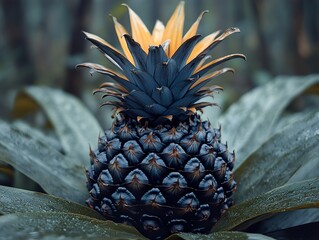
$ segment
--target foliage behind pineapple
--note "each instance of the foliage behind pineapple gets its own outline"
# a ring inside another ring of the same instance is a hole
[[[240,54],[232,54],[209,62],[208,52],[229,35],[240,30],[232,28],[220,35],[218,31],[202,39],[196,33],[202,14],[182,38],[185,3],[181,2],[164,28],[162,22],[157,22],[151,35],[137,15],[129,8],[132,31],[132,38],[114,17],[115,28],[119,37],[125,56],[99,37],[85,32],[86,37],[114,63],[122,72],[121,74],[97,64],[86,63],[79,65],[91,68],[112,78],[116,83],[106,82],[96,91],[104,93],[103,97],[112,97],[118,101],[107,101],[101,105],[113,105],[115,110],[115,120],[111,129],[106,131],[104,136],[100,137],[98,150],[90,151],[91,165],[87,171],[88,186],[91,196],[87,201],[88,205],[98,211],[108,219],[133,225],[146,236],[152,238],[163,238],[175,232],[186,231],[206,233],[232,203],[231,196],[236,187],[232,173],[233,163],[235,159],[234,153],[229,153],[227,145],[220,142],[221,133],[219,129],[211,129],[209,121],[202,121],[198,112],[203,108],[214,104],[207,102],[197,102],[203,98],[214,94],[216,90],[222,90],[217,86],[207,86],[211,79],[233,69],[226,68],[208,73],[214,67],[232,58],[245,58]]]

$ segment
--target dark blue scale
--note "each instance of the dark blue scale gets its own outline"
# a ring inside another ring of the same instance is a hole
[[[233,178],[233,173],[232,175],[231,171],[226,171],[225,177],[223,182],[221,184],[225,190],[226,196],[227,197],[229,197],[235,189],[236,187],[236,183]]]
[[[218,144],[218,150],[217,148],[218,156],[219,156],[226,160],[227,158],[228,160],[228,149],[227,144],[219,143]]]
[[[98,184],[100,189],[103,194],[104,195],[108,195],[114,192],[117,187],[118,187],[114,182],[112,175],[110,174],[109,170],[106,169],[102,171],[98,179]]]
[[[143,135],[139,140],[140,143],[145,152],[160,152],[163,148],[164,146],[159,137],[158,137],[153,133],[151,131],[151,133]]]
[[[198,209],[199,205],[200,205],[199,201],[196,196],[193,192],[189,193],[188,193],[177,201],[177,206],[181,208],[185,211],[188,212],[192,212]]]
[[[105,153],[103,152],[96,154],[94,158],[93,156],[93,161],[94,169],[96,173],[96,174],[100,174],[101,171],[106,168],[107,165],[109,161],[108,160]]]
[[[217,157],[215,160],[214,168],[213,173],[214,176],[218,182],[223,182],[225,177],[227,166],[227,165],[223,159],[221,157]]]
[[[139,196],[141,192],[145,192],[149,186],[149,181],[146,175],[139,169],[136,169],[132,171],[125,177],[123,186],[124,186],[131,192],[136,196]]]
[[[171,128],[167,128],[165,129],[159,133],[162,140],[162,142],[167,143],[176,142],[177,144],[186,133],[187,135],[187,131],[184,129],[180,127],[175,128],[175,127]]]
[[[176,203],[176,200],[182,196],[185,192],[189,190],[187,182],[182,174],[178,172],[171,172],[170,174],[163,179],[161,187],[160,187],[167,197],[167,201]]]
[[[106,141],[105,143],[104,150],[105,148],[105,153],[108,159],[112,159],[116,154],[120,152],[121,148],[121,143],[119,139],[117,138],[113,139],[109,141]]]
[[[122,183],[127,173],[130,171],[128,162],[125,157],[121,154],[119,154],[115,156],[114,157],[110,162],[108,166],[108,169],[112,176],[113,176],[114,184],[118,184]]]
[[[119,138],[123,141],[127,141],[136,139],[138,138],[137,133],[134,129],[130,124],[127,124],[119,128],[118,133]]]
[[[180,145],[184,148],[187,153],[191,155],[195,155],[198,154],[199,150],[201,144],[199,140],[197,139],[196,134],[192,134],[185,137],[180,141]]]
[[[184,173],[186,178],[188,182],[188,186],[196,188],[198,187],[199,182],[203,177],[205,173],[205,169],[203,165],[198,158],[194,157],[196,158],[192,158],[185,164],[183,173]]]
[[[211,200],[214,196],[217,190],[218,184],[212,174],[207,174],[200,182],[198,186],[198,191],[197,189],[196,194],[201,202],[210,202]]]
[[[202,123],[198,123],[198,125],[192,127],[192,132],[194,132],[198,141],[202,143],[205,142],[206,138],[206,130],[202,127]]]
[[[221,187],[219,187],[216,192],[216,193],[213,198],[212,201],[212,203],[219,204],[223,203],[225,199],[224,189]]]
[[[194,216],[195,216],[194,220],[201,222],[206,221],[211,217],[211,209],[209,205],[210,204],[202,204],[204,205],[200,205],[200,206],[197,210]]]
[[[168,222],[168,226],[170,230],[170,234],[181,232],[189,231],[188,229],[189,225],[187,221],[183,219],[174,219]]]
[[[171,143],[164,149],[160,155],[164,160],[167,166],[176,169],[182,169],[184,165],[185,162],[189,156],[184,150],[181,146],[175,143]]]
[[[123,152],[125,156],[128,160],[129,164],[134,166],[137,165],[144,156],[145,154],[139,144],[134,140],[130,140],[125,143],[122,149]]]
[[[166,203],[166,199],[165,198],[161,192],[158,188],[153,188],[147,192],[142,196],[141,201],[142,204],[151,205],[162,205]]]
[[[127,225],[134,226],[135,224],[135,220],[132,218],[126,215],[120,215],[119,218],[119,222]]]
[[[125,207],[126,205],[130,205],[135,204],[136,200],[136,199],[132,193],[125,188],[124,187],[120,187],[111,195],[114,202],[116,204],[120,206]]]
[[[168,171],[167,167],[165,163],[158,155],[154,153],[149,153],[146,158],[143,159],[140,165],[140,167],[147,176],[150,184],[160,184],[163,177]]]
[[[101,206],[100,209],[102,215],[106,217],[109,217],[114,218],[115,212],[116,214],[116,209],[114,205],[110,199],[105,197],[101,202]]]
[[[228,152],[227,157],[225,160],[227,164],[227,165],[231,171],[233,169],[235,160],[235,155],[234,151],[233,153]]]
[[[151,234],[152,238],[155,239],[160,238],[160,237],[163,233],[163,226],[164,226],[162,221],[159,217],[147,214],[143,214],[140,220],[142,224],[143,233],[144,232]]]
[[[204,165],[206,170],[212,170],[214,169],[214,165],[217,154],[212,146],[205,144],[204,143],[201,147],[198,158],[200,159],[202,164]]]
[[[99,181],[100,181],[104,184],[106,185],[113,184],[114,184],[113,178],[109,171],[110,170],[105,169],[107,170],[103,170],[99,177]]]
[[[97,183],[96,183],[94,184],[93,184],[92,188],[89,193],[90,193],[90,194],[94,199],[98,199],[100,197],[100,193],[101,193],[100,189]]]

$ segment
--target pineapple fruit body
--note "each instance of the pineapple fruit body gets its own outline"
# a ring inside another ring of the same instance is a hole
[[[113,18],[116,31],[124,54],[99,37],[89,33],[84,33],[87,39],[109,59],[117,67],[117,71],[92,63],[83,63],[78,66],[87,67],[110,78],[114,81],[106,81],[95,91],[103,94],[102,98],[112,99],[101,104],[114,106],[115,120],[111,129],[99,138],[99,148],[90,151],[91,165],[87,171],[89,198],[86,203],[107,218],[114,221],[132,225],[150,239],[161,239],[175,232],[194,232],[203,233],[208,232],[221,215],[232,203],[231,196],[236,187],[232,172],[235,157],[221,141],[220,129],[212,129],[208,121],[202,121],[199,113],[206,107],[215,105],[214,103],[200,101],[206,97],[210,97],[223,88],[208,84],[217,76],[233,70],[227,67],[211,72],[217,65],[234,58],[246,58],[241,54],[232,54],[212,60],[208,53],[228,36],[240,30],[236,28],[230,28],[220,35],[220,30],[203,38],[195,33],[204,11],[183,37],[184,9],[184,2],[181,2],[176,9],[165,27],[160,21],[156,22],[152,35],[148,30],[139,17],[129,8],[130,19],[132,28],[132,36]]]
[[[98,211],[108,219],[115,221],[132,225],[146,236],[152,239],[161,239],[175,232],[193,232],[206,233],[220,217],[223,211],[231,205],[231,196],[236,186],[232,173],[234,154],[228,151],[227,146],[220,141],[220,129],[211,128],[208,121],[201,121],[200,116],[195,115],[188,120],[175,125],[159,125],[153,128],[141,124],[134,120],[116,120],[111,129],[106,131],[105,136],[100,137],[98,149],[90,152],[91,166],[87,171],[88,187],[91,197],[87,200],[87,204]]]

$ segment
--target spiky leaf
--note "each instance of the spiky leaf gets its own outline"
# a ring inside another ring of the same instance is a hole
[[[10,127],[10,125],[4,122],[0,121],[0,160],[5,162],[11,165],[39,184],[48,193],[70,200],[81,203],[84,202],[88,195],[85,186],[85,182],[84,171],[81,165],[75,164],[73,159],[62,154],[48,144],[44,142],[44,139],[39,139],[34,135],[25,133]]]
[[[223,139],[227,139],[228,144],[234,149],[236,149],[236,163],[235,168],[237,167],[271,135],[273,129],[275,129],[275,123],[278,118],[287,105],[297,96],[312,86],[319,83],[319,75],[311,75],[303,77],[279,77],[263,86],[257,88],[243,96],[237,103],[233,104],[223,116],[219,120],[223,128]]]
[[[237,203],[241,202],[282,185],[288,182],[296,172],[300,171],[299,174],[301,174],[301,168],[310,163],[310,165],[304,173],[307,172],[307,179],[311,174],[316,177],[319,177],[318,169],[313,168],[318,161],[319,143],[318,145],[319,135],[319,112],[318,112],[308,114],[298,121],[288,126],[272,137],[255,152],[235,171],[236,179],[239,183],[239,185],[235,197]],[[247,172],[259,173],[257,174],[247,174]]]
[[[21,213],[9,214],[0,217],[0,239],[14,240],[15,239],[92,239],[145,239],[132,227],[122,224],[118,224],[108,221],[103,221],[72,213],[31,213],[27,214]]]
[[[168,238],[167,240],[178,240],[182,239],[187,240],[272,240],[273,238],[260,234],[238,232],[232,231],[234,232],[217,232],[209,234],[196,234],[182,233],[176,234]]]
[[[14,188],[4,186],[0,186],[0,215],[2,214],[23,213],[27,214],[32,213],[43,213],[60,212],[80,214],[86,216],[103,220],[104,219],[101,215],[94,211],[82,205],[59,198],[51,195],[35,192]]]
[[[46,87],[38,87],[32,86],[23,90],[18,94],[13,112],[15,115],[20,117],[26,114],[39,109],[40,108],[45,112],[55,129],[62,144],[64,151],[68,154],[74,156],[73,159],[78,164],[83,164],[85,167],[89,144],[95,143],[97,134],[102,131],[98,122],[82,103],[79,100],[72,96],[59,90]],[[74,149],[78,149],[75,152]]]
[[[216,224],[211,231],[225,231],[233,229],[243,229],[257,222],[262,218],[266,218],[277,213],[306,208],[319,208],[319,178],[315,178],[309,180],[296,183],[288,184],[278,188],[276,188],[268,192],[251,199],[235,205],[228,210]]]

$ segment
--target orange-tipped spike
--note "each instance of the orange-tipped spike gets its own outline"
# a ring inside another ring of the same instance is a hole
[[[132,56],[129,50],[124,37],[123,36],[124,34],[128,34],[125,28],[119,23],[115,17],[113,17],[114,26],[116,31],[117,36],[123,50],[128,60],[133,64],[134,64],[134,61]]]
[[[169,20],[167,24],[164,32],[163,39],[164,41],[168,39],[172,40],[170,41],[170,47],[168,55],[171,57],[181,44],[182,42],[182,38],[184,22],[185,17],[184,8],[184,3],[185,2],[181,1],[175,10],[173,14]]]
[[[147,52],[148,50],[149,45],[151,41],[151,35],[149,31],[143,22],[140,18],[128,5],[124,4],[121,5],[128,7],[126,8],[128,8],[131,26],[132,36],[135,41],[139,43],[144,51]]]

